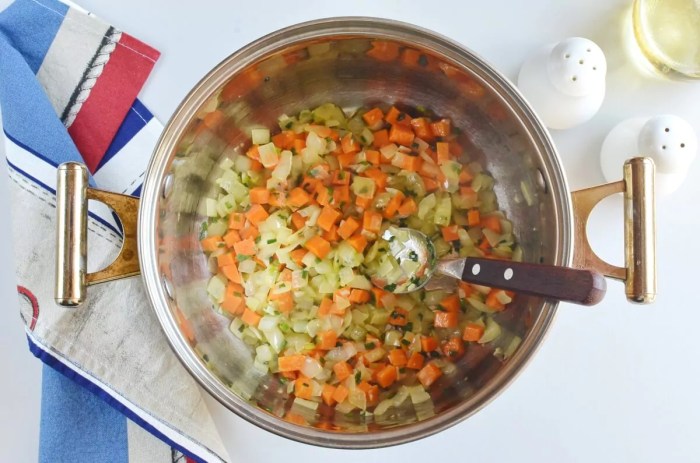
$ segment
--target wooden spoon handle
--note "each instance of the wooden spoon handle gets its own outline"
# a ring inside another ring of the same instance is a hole
[[[517,262],[479,258],[466,258],[462,277],[462,281],[506,290],[585,305],[594,305],[601,301],[606,291],[606,282],[604,277],[597,272],[550,265]]]

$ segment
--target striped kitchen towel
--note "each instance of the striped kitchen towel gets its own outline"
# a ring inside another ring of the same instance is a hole
[[[79,8],[52,0],[17,0],[0,14],[0,100],[11,189],[14,245],[21,311],[31,351],[51,368],[44,368],[40,449],[40,461],[141,462],[224,461],[229,459],[196,384],[171,351],[145,295],[140,278],[133,278],[90,288],[90,298],[83,308],[69,309],[57,306],[53,301],[56,166],[65,161],[79,161],[88,165],[92,186],[138,196],[149,156],[163,127],[136,97],[159,56],[156,50]],[[106,267],[121,246],[120,226],[107,206],[89,203],[88,270]]]

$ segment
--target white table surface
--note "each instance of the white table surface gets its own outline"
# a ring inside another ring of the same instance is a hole
[[[670,199],[658,202],[658,251],[659,295],[654,306],[633,306],[626,303],[621,285],[611,281],[607,298],[594,309],[563,305],[550,335],[529,367],[497,400],[470,419],[434,437],[394,448],[359,452],[315,448],[279,438],[235,417],[208,397],[208,403],[234,462],[286,461],[436,461],[440,459],[484,462],[525,461],[700,461],[700,441],[695,434],[700,423],[700,373],[698,369],[700,313],[697,302],[698,274],[694,264],[700,250],[694,228],[700,226],[700,162],[695,162],[683,187]],[[110,2],[83,0],[82,5],[118,27],[158,48],[163,54],[140,97],[162,122],[166,120],[184,95],[201,76],[232,51],[268,32],[305,20],[338,15],[369,15],[408,21],[442,33],[476,51],[513,80],[525,56],[540,46],[570,36],[584,36],[600,44],[608,59],[608,93],[602,109],[592,121],[573,129],[553,133],[572,188],[582,188],[603,182],[597,158],[603,138],[615,124],[631,116],[673,113],[685,118],[700,130],[700,84],[679,84],[644,77],[629,63],[621,44],[623,18],[628,16],[630,0],[590,1],[531,0],[526,2],[357,0],[336,2],[310,0],[299,4],[280,1],[243,2],[206,0],[191,2],[125,0]],[[18,313],[11,260],[7,199],[0,200],[0,300],[5,302],[0,313],[0,419],[0,459],[4,461],[37,461],[41,365],[28,353]],[[622,213],[620,201],[606,201],[595,210],[590,229],[591,240],[598,254],[617,263],[622,263]],[[7,177],[0,173],[0,198],[7,198]]]

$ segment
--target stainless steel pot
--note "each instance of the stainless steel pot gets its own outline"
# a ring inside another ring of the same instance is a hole
[[[252,125],[275,126],[277,117],[330,101],[349,108],[380,102],[395,102],[414,107],[425,107],[451,120],[464,131],[469,157],[480,160],[495,177],[498,203],[512,221],[526,261],[590,268],[625,282],[627,298],[635,302],[650,302],[655,294],[653,163],[645,158],[631,159],[621,170],[621,181],[570,194],[560,160],[546,129],[513,85],[475,54],[448,39],[408,24],[369,18],[335,18],[304,23],[270,34],[231,55],[200,81],[180,105],[166,127],[151,160],[140,199],[88,188],[85,167],[71,163],[58,168],[58,213],[59,221],[56,299],[60,305],[77,305],[85,298],[85,286],[139,273],[139,267],[151,302],[175,354],[203,387],[225,406],[247,420],[276,434],[303,442],[330,447],[365,448],[399,444],[430,435],[463,420],[484,406],[508,385],[533,355],[552,323],[557,303],[532,297],[518,297],[512,307],[500,315],[500,322],[524,338],[514,356],[504,363],[492,355],[490,346],[470,347],[459,363],[457,379],[433,392],[434,415],[411,409],[388,417],[357,416],[348,418],[325,411],[303,417],[306,424],[290,423],[285,390],[273,377],[253,374],[250,349],[229,332],[229,320],[213,311],[205,290],[210,273],[198,239],[201,222],[200,199],[212,191],[217,159],[243,148]],[[625,194],[625,268],[604,263],[592,251],[584,233],[589,212],[601,199],[616,192]],[[124,228],[124,246],[115,263],[98,273],[86,274],[86,199],[102,200],[119,214]],[[215,134],[203,128],[199,117],[220,103],[228,118],[225,128]],[[385,52],[366,54],[372,48]]]

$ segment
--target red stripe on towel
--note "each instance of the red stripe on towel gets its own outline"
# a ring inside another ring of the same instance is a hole
[[[156,50],[122,32],[121,38],[92,89],[87,99],[83,104],[74,121],[68,130],[83,158],[90,172],[94,172],[108,148],[154,65],[160,53]]]

